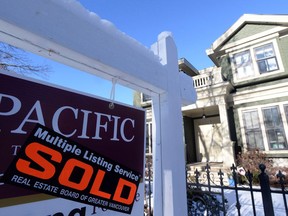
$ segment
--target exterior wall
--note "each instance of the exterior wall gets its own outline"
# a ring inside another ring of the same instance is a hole
[[[247,37],[252,36],[258,33],[260,33],[264,31],[269,30],[273,28],[273,26],[269,25],[261,25],[251,24],[247,24],[235,35],[227,42],[227,44],[232,43],[236,41],[238,41]]]
[[[279,38],[279,50],[281,54],[282,59],[286,59],[284,60],[283,61],[284,69],[286,72],[287,74],[288,68],[288,59],[287,61],[288,57],[288,35],[286,35],[284,36]]]

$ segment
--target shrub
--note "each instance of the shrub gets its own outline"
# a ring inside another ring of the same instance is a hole
[[[265,153],[258,149],[253,149],[243,153],[239,153],[237,156],[237,166],[240,166],[244,168],[246,172],[249,170],[253,176],[252,183],[255,184],[259,184],[259,180],[258,177],[261,172],[259,168],[259,164],[264,164],[266,167],[266,172],[269,177],[270,183],[270,184],[274,186],[279,185],[279,179],[276,177],[280,169],[284,176],[287,172],[288,174],[288,168],[284,167],[273,167],[273,160],[269,159]]]

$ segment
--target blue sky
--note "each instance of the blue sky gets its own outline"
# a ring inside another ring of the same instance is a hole
[[[80,0],[80,3],[88,10],[96,13],[103,19],[109,20],[121,31],[132,37],[147,47],[156,42],[158,35],[163,31],[168,31],[172,32],[178,51],[179,58],[184,57],[190,61],[197,69],[203,69],[207,67],[213,66],[205,51],[210,48],[211,44],[227,30],[244,14],[288,14],[288,0],[235,0],[231,1],[227,0],[203,0],[199,1],[189,0],[91,0]],[[86,74],[79,77],[79,73],[70,68],[59,65],[53,65],[55,72],[49,75],[48,81],[86,92],[109,98],[111,90],[111,82],[96,78]],[[116,100],[131,104],[133,95],[130,90],[121,87],[117,84],[115,94]],[[69,72],[70,79],[65,81],[63,77],[67,76]]]
[[[231,1],[227,0],[202,0],[200,1],[192,0],[103,0],[80,0],[81,4],[89,10],[94,12],[102,18],[111,21],[119,29],[148,47],[157,40],[157,35],[163,31],[171,31],[178,48],[179,57],[185,57],[198,69],[202,69],[213,65],[205,52],[217,38],[218,38],[245,13],[260,14],[288,14],[288,0],[235,0]]]

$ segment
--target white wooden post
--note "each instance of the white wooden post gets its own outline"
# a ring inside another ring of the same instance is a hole
[[[155,172],[154,173],[154,177],[155,181],[153,186],[154,196],[154,215],[172,216],[183,215],[187,215],[186,182],[184,149],[183,138],[183,132],[181,108],[181,95],[180,86],[181,84],[178,70],[177,49],[172,37],[166,33],[161,33],[158,38],[158,42],[152,46],[152,50],[161,57],[161,63],[167,68],[167,88],[165,93],[152,97],[153,118],[154,134],[153,140],[155,140],[154,145],[154,158],[153,163]]]

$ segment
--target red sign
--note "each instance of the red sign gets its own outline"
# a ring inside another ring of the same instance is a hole
[[[60,197],[87,204],[94,205],[108,209],[130,214],[131,213],[134,201],[141,176],[140,174],[124,166],[74,142],[45,127],[38,125],[33,131],[26,143],[21,149],[7,171],[4,175],[5,183],[11,184],[59,197]]]
[[[97,160],[94,151],[142,175],[143,171],[145,118],[145,111],[118,104],[114,104],[114,109],[109,108],[110,101],[101,100],[94,97],[61,89],[16,77],[0,74],[0,139],[1,143],[0,148],[0,177],[7,170],[9,165],[18,153],[22,146],[28,138],[31,131],[35,128],[36,124],[40,124],[50,129],[60,135],[92,151],[86,154],[87,162]],[[6,184],[0,184],[0,199],[9,198],[32,194],[33,191]],[[77,153],[77,147],[63,144],[65,146],[62,153],[71,152]],[[56,161],[52,163],[61,163]]]

